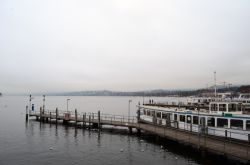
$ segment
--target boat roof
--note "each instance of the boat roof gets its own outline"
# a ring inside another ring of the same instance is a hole
[[[244,114],[233,114],[233,116],[222,116],[222,114],[218,113],[208,113],[200,111],[194,110],[187,110],[182,108],[172,107],[174,108],[164,107],[155,106],[143,105],[138,105],[138,107],[143,108],[150,110],[155,110],[161,112],[165,112],[181,114],[186,115],[184,114],[194,115],[207,116],[216,117],[231,118],[235,118],[240,119],[238,118],[245,119],[249,119],[250,121],[250,115]],[[230,112],[225,112],[225,114],[230,114]]]

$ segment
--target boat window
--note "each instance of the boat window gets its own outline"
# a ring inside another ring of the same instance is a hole
[[[155,112],[154,111],[150,111],[150,116],[156,116],[154,114]]]
[[[156,112],[157,118],[161,118],[161,112],[157,112],[157,114]]]
[[[198,126],[198,116],[193,116],[193,124],[197,124]]]
[[[243,122],[244,121],[240,120],[231,119],[231,128],[234,129],[243,129]]]
[[[219,104],[219,111],[221,111],[225,112],[226,110],[226,104]]]
[[[162,113],[162,118],[164,119],[168,119],[168,116],[170,116],[166,113]]]
[[[151,111],[147,110],[147,116],[150,116],[150,112]]]
[[[143,114],[146,115],[146,110],[143,110]]]
[[[177,114],[174,114],[174,120],[177,121]]]
[[[200,124],[201,126],[205,126],[206,124],[206,118],[204,117],[200,117]]]
[[[180,121],[185,122],[185,115],[180,115]]]
[[[215,118],[211,117],[208,117],[207,120],[207,125],[213,127],[215,127]]]
[[[238,111],[242,111],[243,105],[241,104],[237,104],[237,109]]]
[[[228,111],[231,112],[237,111],[236,106],[236,104],[228,104]]]
[[[217,109],[218,105],[216,104],[211,104],[211,111],[217,111]]]
[[[250,130],[250,120],[247,120],[246,123],[246,130]]]
[[[217,127],[227,127],[228,125],[228,119],[218,118],[217,121]]]
[[[191,115],[187,115],[187,123],[191,123]]]

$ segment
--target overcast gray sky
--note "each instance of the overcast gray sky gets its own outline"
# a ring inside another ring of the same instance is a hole
[[[111,90],[126,91],[154,89],[164,89],[199,88],[213,83],[213,71],[217,70],[217,78],[219,83],[226,82],[234,84],[250,84],[250,0],[244,0],[128,0],[16,0],[0,0],[0,92],[7,93],[51,92],[66,91],[95,90],[107,89]]]

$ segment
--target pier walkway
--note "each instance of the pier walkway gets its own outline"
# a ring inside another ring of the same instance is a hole
[[[45,111],[40,108],[40,112],[30,112],[29,114],[26,108],[26,121],[30,117],[36,117],[37,120],[41,121],[57,123],[61,121],[66,124],[69,123],[73,123],[77,125],[82,124],[82,125],[91,126],[95,128],[100,128],[104,125],[116,126],[127,127],[131,132],[133,127],[139,131],[145,131],[158,136],[191,146],[200,150],[204,150],[225,156],[229,158],[237,158],[244,161],[249,162],[250,160],[250,143],[246,141],[237,140],[230,138],[221,137],[204,134],[201,134],[196,132],[192,132],[171,127],[155,125],[147,123],[142,123],[138,117],[128,117],[116,115],[102,114],[98,110],[98,113],[77,113],[77,109],[75,112],[68,112],[56,110],[52,111]]]

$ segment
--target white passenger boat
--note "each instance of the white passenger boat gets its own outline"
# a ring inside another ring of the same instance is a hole
[[[237,102],[233,102],[219,101],[217,102],[210,102],[208,108],[199,108],[197,107],[192,110],[188,107],[179,107],[175,106],[161,107],[153,105],[139,105],[138,107],[140,111],[140,122],[144,122],[169,127],[171,127],[188,131],[197,132],[200,134],[205,134],[224,137],[246,141],[250,141],[250,115],[243,114],[244,108],[244,104]]]

